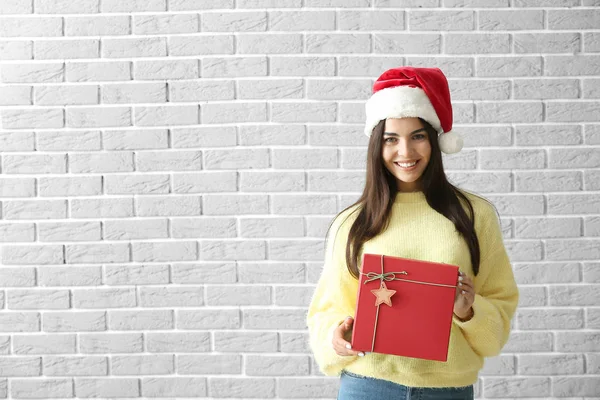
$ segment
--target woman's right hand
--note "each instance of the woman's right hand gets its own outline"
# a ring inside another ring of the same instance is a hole
[[[346,338],[351,337],[352,327],[354,321],[352,317],[347,317],[333,332],[332,344],[335,351],[338,355],[343,356],[364,356],[363,352],[356,351],[351,349],[351,344]]]

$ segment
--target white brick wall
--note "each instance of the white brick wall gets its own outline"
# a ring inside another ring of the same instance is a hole
[[[306,345],[305,311],[322,266],[324,233],[333,215],[355,200],[364,182],[366,138],[362,133],[364,105],[374,79],[385,69],[399,65],[438,66],[449,76],[457,130],[463,131],[467,146],[461,154],[445,157],[448,174],[455,183],[489,196],[502,213],[506,241],[522,293],[511,339],[501,356],[488,360],[477,386],[478,398],[600,399],[600,1],[590,0],[0,0],[0,199],[1,207],[0,236],[0,398],[335,398],[338,380],[321,377]]]

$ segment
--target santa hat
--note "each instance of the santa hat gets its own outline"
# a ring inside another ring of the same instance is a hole
[[[441,151],[448,154],[459,152],[463,146],[463,138],[451,129],[453,120],[450,93],[447,80],[442,71],[438,68],[398,67],[386,71],[378,78],[373,87],[373,93],[366,104],[366,117],[365,134],[370,137],[373,129],[380,121],[388,118],[419,117],[430,123],[439,134],[439,142]]]

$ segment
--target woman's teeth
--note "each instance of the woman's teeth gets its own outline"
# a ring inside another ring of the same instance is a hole
[[[403,168],[409,168],[415,165],[416,165],[417,162],[416,161],[412,163],[395,163],[398,165]]]

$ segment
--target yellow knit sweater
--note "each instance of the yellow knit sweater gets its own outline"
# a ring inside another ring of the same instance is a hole
[[[453,387],[474,384],[483,365],[484,358],[498,355],[508,339],[519,296],[511,265],[504,246],[500,225],[494,208],[484,200],[472,194],[464,192],[472,203],[475,211],[475,228],[480,245],[481,261],[478,276],[473,275],[468,246],[448,219],[429,207],[422,192],[398,193],[395,199],[388,228],[377,236],[365,243],[360,254],[373,253],[456,265],[473,280],[476,294],[473,306],[474,317],[465,323],[454,317],[451,329],[448,360],[442,362],[368,352],[364,357],[337,355],[331,345],[332,331],[348,316],[354,317],[359,282],[348,273],[345,260],[345,251],[349,230],[358,213],[351,214],[357,205],[335,217],[328,237],[324,267],[309,307],[307,318],[311,348],[322,373],[326,375],[339,375],[343,369],[356,374],[378,378],[413,387]],[[410,322],[402,329],[413,329]]]

